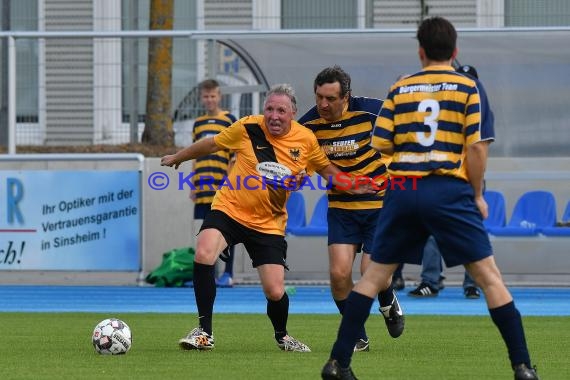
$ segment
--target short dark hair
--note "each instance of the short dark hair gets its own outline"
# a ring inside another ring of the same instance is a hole
[[[199,83],[198,88],[200,91],[205,90],[211,90],[219,88],[220,86],[219,82],[214,79],[205,79]]]
[[[335,66],[326,68],[321,71],[316,77],[314,81],[314,92],[316,92],[317,87],[322,85],[326,83],[332,83],[339,82],[340,86],[340,96],[343,97],[347,94],[351,92],[351,79],[350,75],[343,70],[340,66],[336,65]]]
[[[417,31],[417,38],[421,47],[423,48],[428,59],[435,61],[444,61],[451,58],[456,47],[457,33],[453,25],[447,20],[441,17],[435,16],[424,20],[420,25]]]

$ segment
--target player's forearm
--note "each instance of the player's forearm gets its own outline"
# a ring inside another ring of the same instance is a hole
[[[220,148],[215,144],[213,136],[199,141],[179,151],[175,155],[177,162],[181,163],[185,161],[196,159],[220,150]]]
[[[391,158],[391,157],[394,153],[394,149],[393,146],[389,146],[391,147],[384,147],[379,150],[380,152],[383,156],[387,156]]]
[[[349,187],[353,187],[350,185],[352,182],[350,177],[343,173],[333,164],[330,164],[325,167],[317,172],[320,176],[324,178],[328,181],[331,181],[332,185],[336,186],[341,185],[347,186],[347,182],[339,182],[339,178],[348,181]]]
[[[366,177],[362,177],[354,178],[343,172],[333,164],[330,164],[317,172],[320,175],[332,183],[333,186],[338,190],[346,191],[352,194],[372,194],[378,191],[374,186],[371,179]]]
[[[486,168],[488,149],[488,144],[485,142],[480,142],[478,143],[472,144],[467,147],[467,156],[466,160],[468,179],[474,190],[475,197],[481,197],[483,194],[483,181]]]

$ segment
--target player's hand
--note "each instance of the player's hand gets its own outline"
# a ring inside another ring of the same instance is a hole
[[[488,215],[488,206],[483,196],[478,196],[480,197],[475,197],[475,203],[480,212],[482,216],[483,220],[487,219]]]
[[[167,155],[162,157],[161,160],[161,166],[167,166],[172,167],[173,165],[175,169],[179,169],[177,168],[179,167],[181,162],[177,159],[175,154],[171,154],[173,155]]]
[[[381,188],[381,184],[375,182],[372,178],[365,176],[357,176],[352,181],[352,187],[346,191],[352,194],[374,194],[378,193]]]
[[[352,189],[349,189],[347,192],[351,194],[377,194],[378,192],[378,187],[375,185],[373,185],[370,183],[366,184],[363,184],[356,187]]]
[[[352,194],[374,194],[378,193],[380,184],[375,183],[372,178],[367,177],[363,176],[360,176],[353,179],[351,188],[346,191]]]
[[[293,180],[292,179],[291,185],[295,185],[291,186],[290,190],[292,191],[296,191],[302,188],[303,182],[305,178],[309,177],[305,170],[303,170],[297,174]]]
[[[196,200],[196,191],[194,190],[190,190],[189,197],[194,203]]]

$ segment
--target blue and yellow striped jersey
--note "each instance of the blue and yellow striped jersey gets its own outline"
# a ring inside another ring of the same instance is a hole
[[[466,146],[486,139],[492,140],[491,132],[482,131],[480,95],[475,81],[469,77],[459,74],[450,66],[430,66],[424,70],[396,82],[391,88],[377,119],[372,139],[372,146],[377,149],[393,149],[394,153],[388,171],[390,175],[409,176],[446,175],[468,180],[465,162]]]
[[[382,105],[382,101],[374,98],[358,97],[350,97],[347,108],[339,121],[329,122],[319,116],[316,106],[311,109],[299,119],[300,123],[312,130],[330,161],[342,171],[352,176],[367,176],[373,178],[386,175],[386,166],[380,153],[371,148],[370,144],[372,131],[378,114]],[[328,191],[329,207],[345,209],[373,209],[382,207],[384,191],[371,195],[356,195],[332,189]]]
[[[196,189],[196,204],[211,204],[215,194],[215,189],[222,181],[227,174],[228,166],[230,159],[230,151],[226,150],[222,150],[195,160],[194,171],[193,183]],[[214,116],[204,115],[196,118],[193,127],[193,141],[195,142],[205,138],[213,137],[228,127],[236,121],[236,117],[226,111],[223,111]]]

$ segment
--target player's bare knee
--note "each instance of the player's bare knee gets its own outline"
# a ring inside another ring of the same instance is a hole
[[[218,254],[215,250],[210,249],[206,247],[202,247],[198,246],[195,253],[194,261],[202,264],[211,265],[215,264]]]
[[[351,267],[349,271],[344,268],[332,268],[330,271],[330,276],[331,282],[338,283],[345,283],[351,281],[352,281],[352,269]]]
[[[270,287],[272,288],[264,289],[264,291],[265,295],[268,300],[275,301],[279,301],[284,296],[285,290],[283,287]]]

